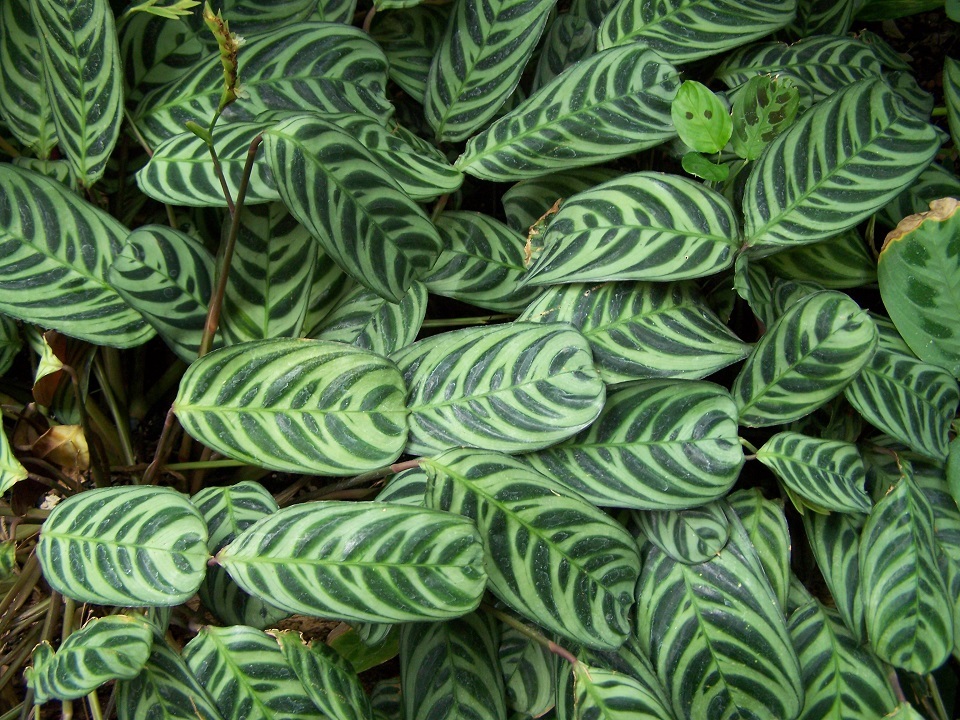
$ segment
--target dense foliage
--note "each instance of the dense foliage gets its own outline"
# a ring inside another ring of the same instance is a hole
[[[943,108],[916,82],[905,59],[862,23],[924,8],[889,0],[458,0],[418,4],[416,0],[231,0],[216,11],[189,0],[123,5],[102,0],[0,0],[0,487],[1,695],[14,719],[51,700],[98,718],[598,719],[947,718],[952,665],[960,655],[960,179],[950,170],[960,142],[960,62],[946,59]],[[292,613],[341,623],[326,641],[304,642]]]

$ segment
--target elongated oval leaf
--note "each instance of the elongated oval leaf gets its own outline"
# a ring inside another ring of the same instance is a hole
[[[15,358],[22,346],[22,342],[17,323],[11,318],[0,313],[0,376],[6,373],[12,365]]]
[[[778,253],[765,259],[762,264],[776,275],[789,280],[814,282],[827,289],[841,289],[852,288],[876,282],[876,264],[859,232],[853,229],[832,238]]]
[[[681,509],[706,503],[724,495],[736,480],[743,462],[733,401],[726,390],[710,383],[654,380],[635,383],[610,391],[602,412],[593,425],[566,442],[522,457],[534,468],[601,506],[657,510]]]
[[[398,473],[376,497],[377,502],[391,502],[424,507],[427,476],[424,470],[420,466]]]
[[[523,452],[545,447],[573,435],[595,419],[603,406],[606,388],[595,370],[586,339],[568,326],[557,324],[514,323],[507,325],[467,329],[445,333],[414,343],[393,356],[408,386],[407,402],[410,435],[405,452],[412,454],[424,454],[462,446],[495,449],[504,452]]]
[[[202,517],[186,497],[169,488],[135,486],[95,489],[74,495],[58,504],[44,523],[36,554],[47,582],[64,595],[79,601],[103,605],[164,606],[182,604],[195,593],[202,579],[209,556],[206,549],[207,531]]]
[[[563,201],[572,196],[623,174],[615,170],[602,167],[580,169],[564,172],[556,172],[543,176],[520,181],[507,190],[501,198],[508,225],[526,238],[535,225],[546,220],[558,210]]]
[[[463,141],[491,119],[517,86],[521,74],[539,39],[556,0],[457,0],[443,38],[435,54],[427,80],[424,102],[424,114],[440,141]]]
[[[593,54],[595,50],[595,28],[585,17],[569,12],[556,15],[550,22],[545,33],[531,88],[535,91],[563,72],[567,68]]]
[[[547,629],[591,647],[612,649],[622,645],[630,629],[627,615],[640,566],[636,543],[623,527],[575,493],[523,465],[520,461],[504,454],[457,448],[421,463],[428,475],[427,506],[461,514],[477,522],[484,545],[484,559],[491,591],[520,614]]]
[[[653,4],[639,0],[621,0],[604,19],[598,30],[598,49],[603,49],[635,42],[646,44],[670,62],[680,64],[717,54],[769,34],[787,25],[794,18],[795,4],[794,0],[674,0]]]
[[[223,111],[223,120],[231,122],[254,120],[259,113],[269,110],[282,110],[330,112],[358,112],[385,120],[392,110],[385,97],[386,61],[381,51],[367,34],[358,29],[337,23],[303,22],[262,34],[250,39],[238,53],[238,72],[245,95]],[[217,109],[223,84],[219,54],[213,53],[183,71],[184,82],[173,82],[145,95],[133,117],[147,141],[153,145],[183,132],[185,121],[194,121],[205,127]]]
[[[83,185],[92,185],[103,175],[107,161],[118,139],[123,115],[122,71],[113,14],[108,0],[77,0],[68,4],[51,0],[32,0],[30,5],[40,44],[46,87],[61,148]]]
[[[696,564],[707,561],[719,554],[729,538],[729,523],[723,506],[716,503],[709,503],[702,506],[680,510],[642,511],[635,511],[633,515],[643,532],[645,538],[657,546],[672,559],[685,564]]]
[[[574,698],[572,706],[576,711],[575,719],[613,720],[619,717],[633,717],[652,720],[669,720],[671,713],[653,697],[644,685],[633,677],[603,668],[590,667],[581,663],[573,665],[574,687]]]
[[[403,381],[394,364],[380,356],[340,343],[306,340],[282,339],[244,343],[210,353],[191,365],[183,377],[174,407],[183,428],[198,440],[235,459],[271,469],[320,474],[341,475],[379,468],[396,460],[406,439]]]
[[[253,524],[217,555],[218,561],[245,590],[290,611],[351,621],[400,622],[457,617],[477,608],[486,583],[480,541],[475,524],[459,516],[391,503],[330,502],[303,503],[283,510]]]
[[[733,209],[721,195],[685,178],[657,173],[636,173],[617,178],[578,194],[566,201],[550,222],[542,241],[542,253],[538,248],[523,280],[525,284],[539,285],[616,280],[641,280],[664,281],[695,278],[714,274],[732,265],[739,240],[738,226]]]
[[[832,95],[800,119],[771,143],[752,169],[745,188],[743,204],[747,243],[755,256],[773,253],[777,248],[816,242],[848,229],[882,207],[910,184],[932,160],[940,142],[934,127],[907,112],[894,93],[879,79],[860,81]],[[782,170],[787,166],[794,170],[785,178]],[[819,158],[814,165],[803,158]]]
[[[151,627],[141,616],[113,615],[92,620],[68,637],[55,653],[47,641],[35,647],[33,654],[33,668],[26,673],[29,686],[34,690],[34,701],[40,705],[54,698],[64,700],[77,699],[93,691],[110,680],[136,677],[146,663],[149,656],[154,634]]]
[[[786,609],[790,578],[791,539],[782,501],[766,499],[759,488],[746,488],[730,494],[726,499],[728,506],[738,517],[759,561],[765,575],[782,609]]]
[[[823,291],[805,297],[787,309],[767,332],[747,359],[733,386],[732,392],[739,408],[739,423],[749,426],[766,426],[790,422],[808,414],[841,392],[873,355],[877,344],[877,329],[867,314],[847,296],[834,291]]]
[[[51,328],[95,344],[117,347],[132,347],[145,343],[154,332],[138,312],[128,306],[106,280],[108,268],[120,251],[128,230],[110,216],[84,201],[60,184],[41,175],[4,164],[0,168],[0,310],[10,316]]]
[[[140,312],[172,350],[184,361],[189,362],[196,358],[201,341],[214,281],[215,260],[200,242],[180,231],[162,225],[149,225],[138,228],[128,236],[123,249],[110,266],[107,277],[120,296],[133,308]]]
[[[27,471],[13,454],[12,449],[5,433],[0,429],[0,494],[6,493],[14,484],[28,477]]]
[[[933,161],[914,182],[877,214],[877,220],[887,227],[894,228],[907,216],[927,211],[932,201],[947,197],[960,197],[960,177]]]
[[[414,342],[424,320],[427,303],[427,289],[423,282],[413,281],[399,303],[390,303],[364,287],[358,286],[343,298],[313,333],[317,339],[335,341],[354,345],[381,355],[388,355]]]
[[[675,135],[670,118],[670,106],[679,86],[677,70],[641,44],[608,50],[582,61],[564,72],[487,129],[470,139],[456,166],[468,174],[487,180],[510,181],[540,176],[555,170],[594,164],[637,152],[662,143]]]
[[[553,654],[515,628],[502,624],[498,659],[503,678],[508,707],[513,710],[534,717],[538,717],[546,712],[554,705],[555,687]]]
[[[130,102],[138,102],[145,93],[180,77],[184,69],[194,64],[207,54],[208,48],[204,43],[205,38],[199,30],[182,18],[165,18],[146,12],[136,12],[126,16],[118,28],[119,44],[124,75],[126,99]]]
[[[600,285],[570,284],[550,288],[521,314],[520,320],[534,322],[570,322],[587,338],[601,377],[608,384],[655,378],[699,379],[740,360],[748,354],[749,346],[738,338],[715,316],[692,283],[613,282]]]
[[[404,12],[377,13],[371,28],[371,33],[387,57],[389,77],[415,100],[421,103],[427,92],[427,80],[433,59],[443,37],[452,4],[437,5],[422,3],[408,9]]]
[[[805,531],[815,559],[845,625],[862,644],[867,641],[864,619],[863,599],[860,587],[861,570],[859,557],[860,547],[860,536],[864,521],[862,516],[833,513],[827,515],[816,513],[805,513],[803,518]]]
[[[293,214],[321,244],[325,251],[353,278],[386,299],[398,303],[417,274],[424,272],[434,263],[442,248],[437,231],[423,211],[386,176],[373,156],[355,139],[337,126],[316,117],[298,116],[281,123],[264,134],[265,150],[284,201]]]
[[[325,252],[319,250],[313,271],[313,275],[310,285],[307,309],[303,324],[302,336],[310,337],[318,326],[332,311],[357,285]]]

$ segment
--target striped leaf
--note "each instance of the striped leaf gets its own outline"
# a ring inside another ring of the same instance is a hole
[[[664,142],[675,135],[670,116],[670,106],[679,86],[677,70],[645,46],[637,44],[599,53],[566,70],[484,131],[471,138],[456,165],[459,169],[478,178],[496,181],[512,181],[542,176],[551,172],[600,163],[644,150]]]
[[[0,495],[4,494],[14,486],[19,481],[27,478],[28,474],[26,470],[13,454],[11,446],[5,433],[0,428]]]
[[[548,26],[541,47],[531,87],[534,91],[542,87],[569,67],[593,54],[595,50],[595,28],[585,17],[568,12],[554,17]]]
[[[674,0],[653,4],[636,0],[621,0],[604,19],[598,28],[597,41],[599,50],[637,42],[647,45],[670,62],[681,64],[718,54],[769,34],[785,26],[793,20],[796,3],[792,0]]]
[[[723,496],[735,482],[743,462],[733,401],[725,388],[705,382],[652,380],[632,384],[610,391],[602,412],[592,426],[566,442],[523,457],[534,468],[575,491],[597,505],[654,510],[676,510],[703,504]]]
[[[883,225],[893,228],[905,217],[927,211],[931,201],[947,197],[960,197],[960,177],[935,162],[929,165],[913,183],[877,213],[876,217]]]
[[[498,663],[499,629],[495,621],[486,614],[472,613],[461,618],[441,623],[414,623],[401,627],[400,657],[403,715],[406,720],[445,720],[449,718],[475,718],[479,720],[506,720],[507,714],[504,683]]]
[[[565,172],[556,172],[543,176],[520,181],[511,187],[502,195],[501,200],[506,216],[508,225],[525,237],[534,225],[542,218],[547,217],[557,210],[564,200],[578,193],[620,176],[621,172],[608,168],[598,167],[581,169]]]
[[[106,280],[108,267],[120,251],[128,230],[110,216],[84,201],[57,182],[35,173],[0,163],[0,312],[100,345],[115,347],[132,347],[145,343],[154,333],[138,312],[128,306]]]
[[[550,287],[520,315],[520,320],[535,322],[570,322],[587,338],[598,370],[605,383],[612,384],[639,379],[665,378],[700,379],[744,358],[749,353],[749,346],[740,340],[715,316],[692,283],[613,282],[600,285],[574,284]]]
[[[375,499],[379,502],[390,502],[424,507],[427,477],[425,472],[420,466],[397,474],[391,479],[384,489],[380,491]]]
[[[227,203],[208,148],[204,141],[192,132],[183,132],[161,141],[147,163],[136,175],[137,183],[142,192],[157,201],[177,205],[205,207],[226,207]],[[231,198],[236,198],[249,148],[254,138],[274,123],[268,122],[237,122],[218,126],[213,133],[215,147]],[[254,163],[244,199],[245,206],[271,202],[280,198],[268,163],[262,157]]]
[[[442,248],[437,231],[422,210],[383,171],[373,155],[353,137],[332,123],[311,116],[299,116],[280,123],[264,134],[264,146],[282,197],[290,211],[320,243],[324,250],[355,280],[392,302],[399,302],[416,275],[430,269]]]
[[[960,137],[960,60],[947,56],[944,59],[942,78],[944,96],[951,138],[955,147]]]
[[[792,547],[791,539],[782,501],[766,499],[758,488],[749,488],[732,493],[726,498],[730,508],[737,516],[744,529],[768,581],[782,609],[787,608],[787,598],[790,580],[790,563]]]
[[[77,699],[95,690],[108,681],[121,678],[130,679],[137,676],[147,661],[153,641],[153,629],[141,616],[113,615],[92,620],[66,638],[55,654],[49,642],[44,641],[33,650],[33,667],[25,672],[28,684],[34,691],[34,702],[39,705],[55,698],[63,700]]]
[[[104,173],[107,161],[118,139],[123,113],[122,71],[113,15],[108,0],[77,0],[67,3],[50,0],[31,0],[30,6],[38,37],[44,70],[43,75],[61,148],[82,185],[93,185]]]
[[[328,636],[328,645],[347,661],[354,672],[359,673],[398,657],[399,651],[399,629],[401,625],[377,623],[357,623],[351,629],[335,636]]]
[[[128,102],[138,102],[148,92],[181,77],[183,71],[206,55],[208,49],[204,44],[205,37],[183,18],[172,19],[160,17],[147,12],[138,12],[126,16],[118,28],[119,45],[125,81],[125,94]]]
[[[563,440],[590,424],[602,409],[606,390],[595,370],[586,339],[567,325],[516,323],[506,325],[472,328],[443,333],[410,345],[392,356],[402,372],[408,389],[407,400],[409,435],[405,453],[423,455],[455,447],[475,447],[516,453],[535,450]]]
[[[555,687],[554,656],[541,645],[535,642],[515,628],[502,624],[498,659],[509,709],[533,717],[538,717],[544,714],[554,705]]]
[[[243,207],[229,279],[224,296],[220,327],[225,343],[232,344],[255,340],[300,336],[307,311],[312,280],[317,264],[318,247],[304,227],[297,222],[282,203],[272,203],[267,205]]]
[[[424,101],[424,115],[440,141],[463,141],[492,119],[517,86],[522,72],[535,48],[556,0],[457,0],[445,33],[435,53],[427,80]]]
[[[238,72],[245,94],[225,110],[221,119],[228,122],[253,121],[259,113],[269,110],[283,110],[329,112],[360,112],[385,121],[391,110],[385,96],[386,60],[376,44],[362,30],[337,23],[303,22],[250,38],[238,55]],[[148,93],[139,104],[133,118],[149,144],[153,145],[182,132],[186,121],[207,125],[217,109],[221,93],[223,69],[218,54],[213,53],[185,69],[182,82],[174,82]]]
[[[542,253],[537,247],[524,279],[524,284],[541,285],[576,282],[602,282],[610,280],[635,280],[664,281],[705,277],[732,266],[739,239],[737,220],[732,207],[721,195],[692,180],[660,173],[634,173],[607,182],[576,195],[565,202],[550,222],[542,240]]]
[[[816,242],[851,228],[883,206],[910,184],[930,162],[940,143],[935,128],[911,115],[888,87],[879,79],[860,81],[833,94],[803,116],[770,144],[750,172],[744,192],[743,208],[745,219],[744,233],[755,257],[770,254],[780,248]],[[783,167],[795,169],[784,180]],[[815,166],[802,159],[816,157]]]
[[[274,627],[291,614],[287,611],[277,607],[266,600],[248,593],[239,587],[222,567],[209,567],[197,593],[203,606],[225,625],[246,625],[260,630]]]
[[[302,336],[311,337],[314,330],[353,289],[357,285],[328,255],[318,248],[317,258],[310,286],[307,308],[303,324]]]
[[[375,17],[371,30],[372,37],[376,40],[387,58],[389,78],[416,100],[421,103],[427,92],[427,79],[433,59],[443,37],[452,4],[448,5],[438,5],[422,3],[401,12],[378,13]]]
[[[326,475],[343,475],[387,466],[399,456],[406,438],[403,380],[392,362],[369,352],[334,342],[291,339],[279,339],[244,343],[210,353],[191,365],[183,377],[174,407],[182,426],[191,436],[229,457],[270,469]]]
[[[733,125],[731,140],[732,149],[739,157],[749,160],[757,159],[769,143],[792,124],[799,108],[800,94],[795,82],[789,77],[763,75],[752,77],[737,90],[732,109]]]
[[[947,457],[950,427],[960,401],[960,388],[954,378],[940,367],[917,360],[890,321],[874,315],[879,334],[878,350],[861,372],[845,390],[846,398],[868,422],[922,455],[941,460]]]
[[[818,35],[845,36],[851,28],[856,9],[860,3],[856,0],[798,0],[796,15],[792,23],[788,26],[787,31],[792,37],[803,38]]]
[[[143,718],[161,718],[165,720],[221,720],[231,720],[222,716],[207,690],[190,671],[182,657],[169,647],[162,637],[155,637],[150,656],[144,668],[138,676],[130,680],[122,680],[117,683],[117,700],[116,709],[119,720],[139,720]]]
[[[953,602],[949,596],[937,563],[933,513],[929,503],[909,472],[903,472],[901,478],[877,504],[863,527],[859,553],[861,573],[860,581],[867,632],[871,647],[883,660],[899,668],[922,674],[931,672],[948,658],[953,646]]]
[[[380,355],[388,355],[401,349],[414,341],[422,325],[427,305],[427,288],[422,282],[414,280],[398,304],[388,302],[366,288],[358,286],[344,297],[313,333],[317,339],[340,342],[354,345]]]
[[[877,330],[869,316],[846,295],[835,291],[823,291],[806,296],[788,308],[768,330],[747,359],[733,386],[732,393],[738,407],[740,424],[753,427],[787,423],[807,415],[841,392],[873,355],[877,344]]]
[[[824,35],[805,39],[791,44],[776,42],[751,45],[729,56],[715,72],[714,77],[732,89],[742,85],[755,75],[767,75],[788,77],[795,80],[807,104],[818,102],[847,86],[862,80],[881,77],[882,67],[871,47],[860,40],[841,36]]]
[[[209,557],[206,547],[207,531],[201,516],[185,496],[169,488],[134,486],[89,490],[70,497],[58,504],[45,521],[37,548],[37,554],[45,579],[57,591],[78,601],[103,605],[166,606],[183,603],[195,593],[203,577]]]
[[[790,615],[788,627],[800,661],[805,694],[803,708],[798,720],[846,720],[850,718],[880,718],[893,709],[896,702],[886,671],[879,659],[867,648],[862,646],[844,625],[838,612],[812,599]]]
[[[314,15],[317,10],[318,14],[325,15],[325,7],[342,4],[334,0],[228,0],[224,4],[231,30],[244,35],[262,33],[289,25],[300,23]],[[337,22],[333,18],[326,17],[322,19],[332,22]],[[352,11],[346,17],[352,18]]]
[[[816,513],[805,513],[803,517],[804,529],[815,559],[843,622],[861,644],[867,640],[864,618],[863,598],[860,587],[861,570],[859,556],[861,542],[860,537],[864,521],[862,516],[833,513],[827,515]]]
[[[723,506],[715,502],[696,507],[680,510],[634,511],[633,515],[647,540],[654,544],[672,559],[685,564],[698,564],[709,560],[720,553],[729,538],[729,523]]]
[[[653,663],[669,695],[678,718],[795,718],[801,709],[803,694],[799,665],[776,597],[737,518],[731,517],[731,536],[723,552],[709,561],[694,566],[675,562],[653,545],[648,546],[638,589],[638,624],[641,644]]]
[[[455,449],[422,462],[429,478],[426,498],[428,507],[462,514],[476,522],[482,537],[489,589],[514,610],[548,630],[588,646],[607,649],[621,646],[629,631],[628,613],[640,566],[636,543],[623,527],[574,492],[526,467],[518,460],[502,454],[466,449]]]
[[[519,283],[524,271],[524,238],[517,232],[489,216],[474,212],[453,211],[442,213],[435,221],[444,249],[434,266],[424,278],[428,290],[434,294],[459,300],[496,312],[519,312],[541,293],[537,288],[520,288]]]
[[[206,626],[183,648],[183,659],[190,671],[215,701],[218,709],[225,720],[270,720],[282,718],[286,720],[309,720],[317,717],[317,709],[278,645],[277,639],[259,630],[241,625],[222,628]]]
[[[329,501],[299,504],[282,510],[253,524],[217,555],[217,559],[242,588],[292,612],[351,621],[384,622],[434,621],[462,615],[476,608],[486,585],[482,548],[475,524],[456,515],[396,504]]]
[[[372,710],[369,697],[364,690],[356,673],[349,661],[328,645],[315,641],[306,646],[295,631],[276,632],[275,639],[279,643],[282,655],[312,702],[327,717],[342,720],[363,720],[372,718]],[[309,717],[316,717],[312,712]]]
[[[757,460],[770,467],[791,492],[791,497],[799,496],[806,506],[818,511],[827,511],[869,513],[873,505],[863,488],[867,473],[855,444],[809,437],[796,432],[782,432],[776,434],[762,446],[756,455]]]
[[[855,228],[831,238],[780,252],[764,259],[762,264],[775,275],[791,280],[814,282],[827,289],[844,289],[858,287],[876,282],[876,260],[871,255],[863,239]]]
[[[32,150],[41,158],[47,158],[58,140],[53,119],[53,110],[44,79],[39,39],[30,8],[30,0],[5,0],[0,9],[0,117],[17,140]]]
[[[907,109],[917,117],[929,122],[931,119],[933,110],[936,104],[933,94],[923,89],[910,71],[895,71],[884,74],[884,80],[894,91]],[[946,139],[946,135],[942,134],[941,138]]]
[[[110,266],[107,277],[118,294],[144,317],[176,355],[188,363],[197,357],[214,282],[215,260],[201,243],[185,233],[162,225],[146,225],[128,235],[123,249]]]
[[[953,197],[931,202],[930,211],[905,218],[886,238],[878,263],[878,277],[881,296],[891,319],[902,337],[921,360],[943,367],[956,378],[960,378],[960,333],[956,320],[960,313],[960,294],[957,289],[960,278],[960,216],[955,217],[960,202]]]
[[[374,712],[374,717],[378,720],[402,720],[402,700],[400,694],[400,679],[396,677],[381,681],[376,684],[371,692],[371,702]]]

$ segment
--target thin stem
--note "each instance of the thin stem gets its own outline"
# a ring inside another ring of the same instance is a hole
[[[438,319],[424,320],[420,327],[424,328],[457,327],[483,325],[512,320],[516,316],[508,314],[491,314],[493,315],[478,317],[469,317],[446,319]]]
[[[37,643],[41,633],[41,628],[39,625],[33,627],[24,637],[20,642],[21,648],[10,661],[5,672],[0,677],[0,689],[5,688],[10,681],[15,678],[21,668],[31,656],[33,649]]]
[[[177,358],[156,382],[144,393],[140,399],[135,398],[131,404],[131,415],[139,420],[143,419],[151,408],[178,383],[186,368],[186,364]]]
[[[11,624],[15,614],[31,595],[33,590],[40,578],[41,573],[38,561],[34,549],[25,563],[18,578],[0,602],[0,637],[4,634]]]
[[[933,108],[931,115],[933,117],[944,117],[948,115],[948,111],[946,106],[940,106]]]
[[[439,197],[431,213],[431,221],[435,222],[443,211],[450,198],[449,193],[445,193]]]
[[[81,387],[80,381],[74,368],[65,364],[62,369],[67,373],[71,380],[77,403],[81,426],[91,452],[91,467],[97,488],[107,487],[109,485],[108,474],[105,470],[108,464],[99,435],[95,433],[91,425]]]
[[[929,673],[926,678],[929,694],[933,701],[934,707],[938,720],[950,720],[946,710],[934,676]]]
[[[217,153],[214,145],[211,139],[207,144],[209,150],[213,161],[214,169],[220,183],[223,194],[227,204],[228,210],[232,216],[235,212],[235,206]]]
[[[739,439],[741,445],[745,447],[752,452],[754,456],[758,453],[758,450],[752,443],[741,437]]]
[[[363,21],[362,26],[362,30],[367,33],[371,32],[370,31],[373,19],[376,13],[376,7],[374,4],[366,14]]]
[[[341,481],[331,486],[320,489],[303,497],[301,501],[307,501],[328,498],[335,495],[340,496],[346,491],[367,486],[378,480],[411,468],[419,467],[422,459],[418,458],[413,460],[398,463],[350,478]]]
[[[138,143],[149,157],[153,158],[153,150],[143,136],[130,116],[128,111],[124,109],[124,116],[131,132]]]
[[[167,413],[153,460],[147,467],[139,484],[148,485],[155,483],[160,469],[170,452],[176,437],[176,432],[179,427],[174,411],[172,405]]]
[[[21,154],[0,135],[0,152],[3,152],[10,156],[16,158]]]
[[[903,704],[907,702],[907,700],[901,687],[897,673],[895,668],[889,666],[888,675],[888,680],[893,690],[898,703]]]
[[[103,393],[103,397],[112,416],[117,432],[117,436],[124,459],[129,466],[136,462],[129,429],[129,417],[126,412],[126,407],[121,406],[114,394],[113,386],[108,377],[107,371],[99,353],[94,363],[94,372]]]
[[[93,720],[103,720],[103,716],[96,689],[87,696],[88,704]]]
[[[62,597],[57,591],[53,591],[50,598],[50,601],[44,622],[41,641],[52,643],[56,626],[60,619],[60,612],[62,608]]]
[[[486,603],[481,603],[480,608],[484,611],[525,636],[575,666],[580,663],[576,657],[568,650],[558,645],[513,616]]]

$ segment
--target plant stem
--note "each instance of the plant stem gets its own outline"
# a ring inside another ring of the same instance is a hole
[[[930,696],[933,700],[934,708],[937,714],[938,720],[950,720],[946,710],[934,676],[928,673],[926,680]]]
[[[94,363],[94,372],[103,393],[104,399],[113,418],[117,433],[117,437],[125,461],[129,466],[136,462],[129,430],[129,418],[125,406],[121,406],[114,394],[113,386],[109,380],[108,375],[99,354]]]
[[[97,690],[93,690],[87,697],[88,704],[93,720],[103,720],[103,715],[97,694]]]
[[[90,422],[80,382],[75,369],[68,365],[64,365],[62,369],[70,377],[77,403],[81,426],[91,452],[91,463],[95,484],[99,488],[106,487],[110,484],[106,470],[108,464],[100,438],[94,431]]]
[[[579,664],[577,658],[568,650],[558,645],[513,616],[486,603],[481,603],[480,608],[484,611],[543,647],[562,658],[574,666]]]
[[[20,642],[21,648],[10,661],[2,675],[0,675],[0,688],[4,688],[17,675],[21,668],[31,656],[33,649],[37,642],[41,634],[41,626],[34,626],[24,637]]]
[[[425,320],[421,325],[422,328],[457,327],[484,325],[492,323],[512,320],[516,316],[508,314],[492,314],[492,315],[480,317],[469,317],[446,319]]]
[[[153,460],[147,467],[141,479],[140,484],[149,485],[155,483],[160,468],[164,463],[172,448],[179,425],[176,418],[172,404],[167,413]]]
[[[0,602],[0,637],[6,632],[20,607],[28,600],[40,578],[41,572],[34,549],[22,568],[19,576]]]
[[[903,704],[907,702],[907,700],[900,684],[896,669],[891,666],[888,666],[888,679],[898,703]]]
[[[373,19],[376,13],[376,7],[374,4],[366,14],[363,21],[361,29],[365,32],[369,34]]]
[[[19,154],[15,148],[11,145],[0,135],[0,152],[3,152],[10,156],[14,158],[19,157]]]
[[[431,221],[435,222],[443,211],[450,197],[449,193],[445,193],[439,197],[431,213]]]
[[[307,501],[328,498],[333,495],[338,495],[344,491],[365,486],[375,481],[412,468],[419,467],[422,459],[417,459],[398,463],[350,478],[341,481],[332,486],[323,488],[309,494],[300,500]]]
[[[752,452],[754,456],[758,453],[758,450],[752,443],[741,437],[739,439],[740,444],[745,447]]]
[[[227,204],[228,209],[231,215],[235,215],[235,206],[217,153],[211,138],[207,145],[211,155],[215,172],[220,183],[223,194]]]

